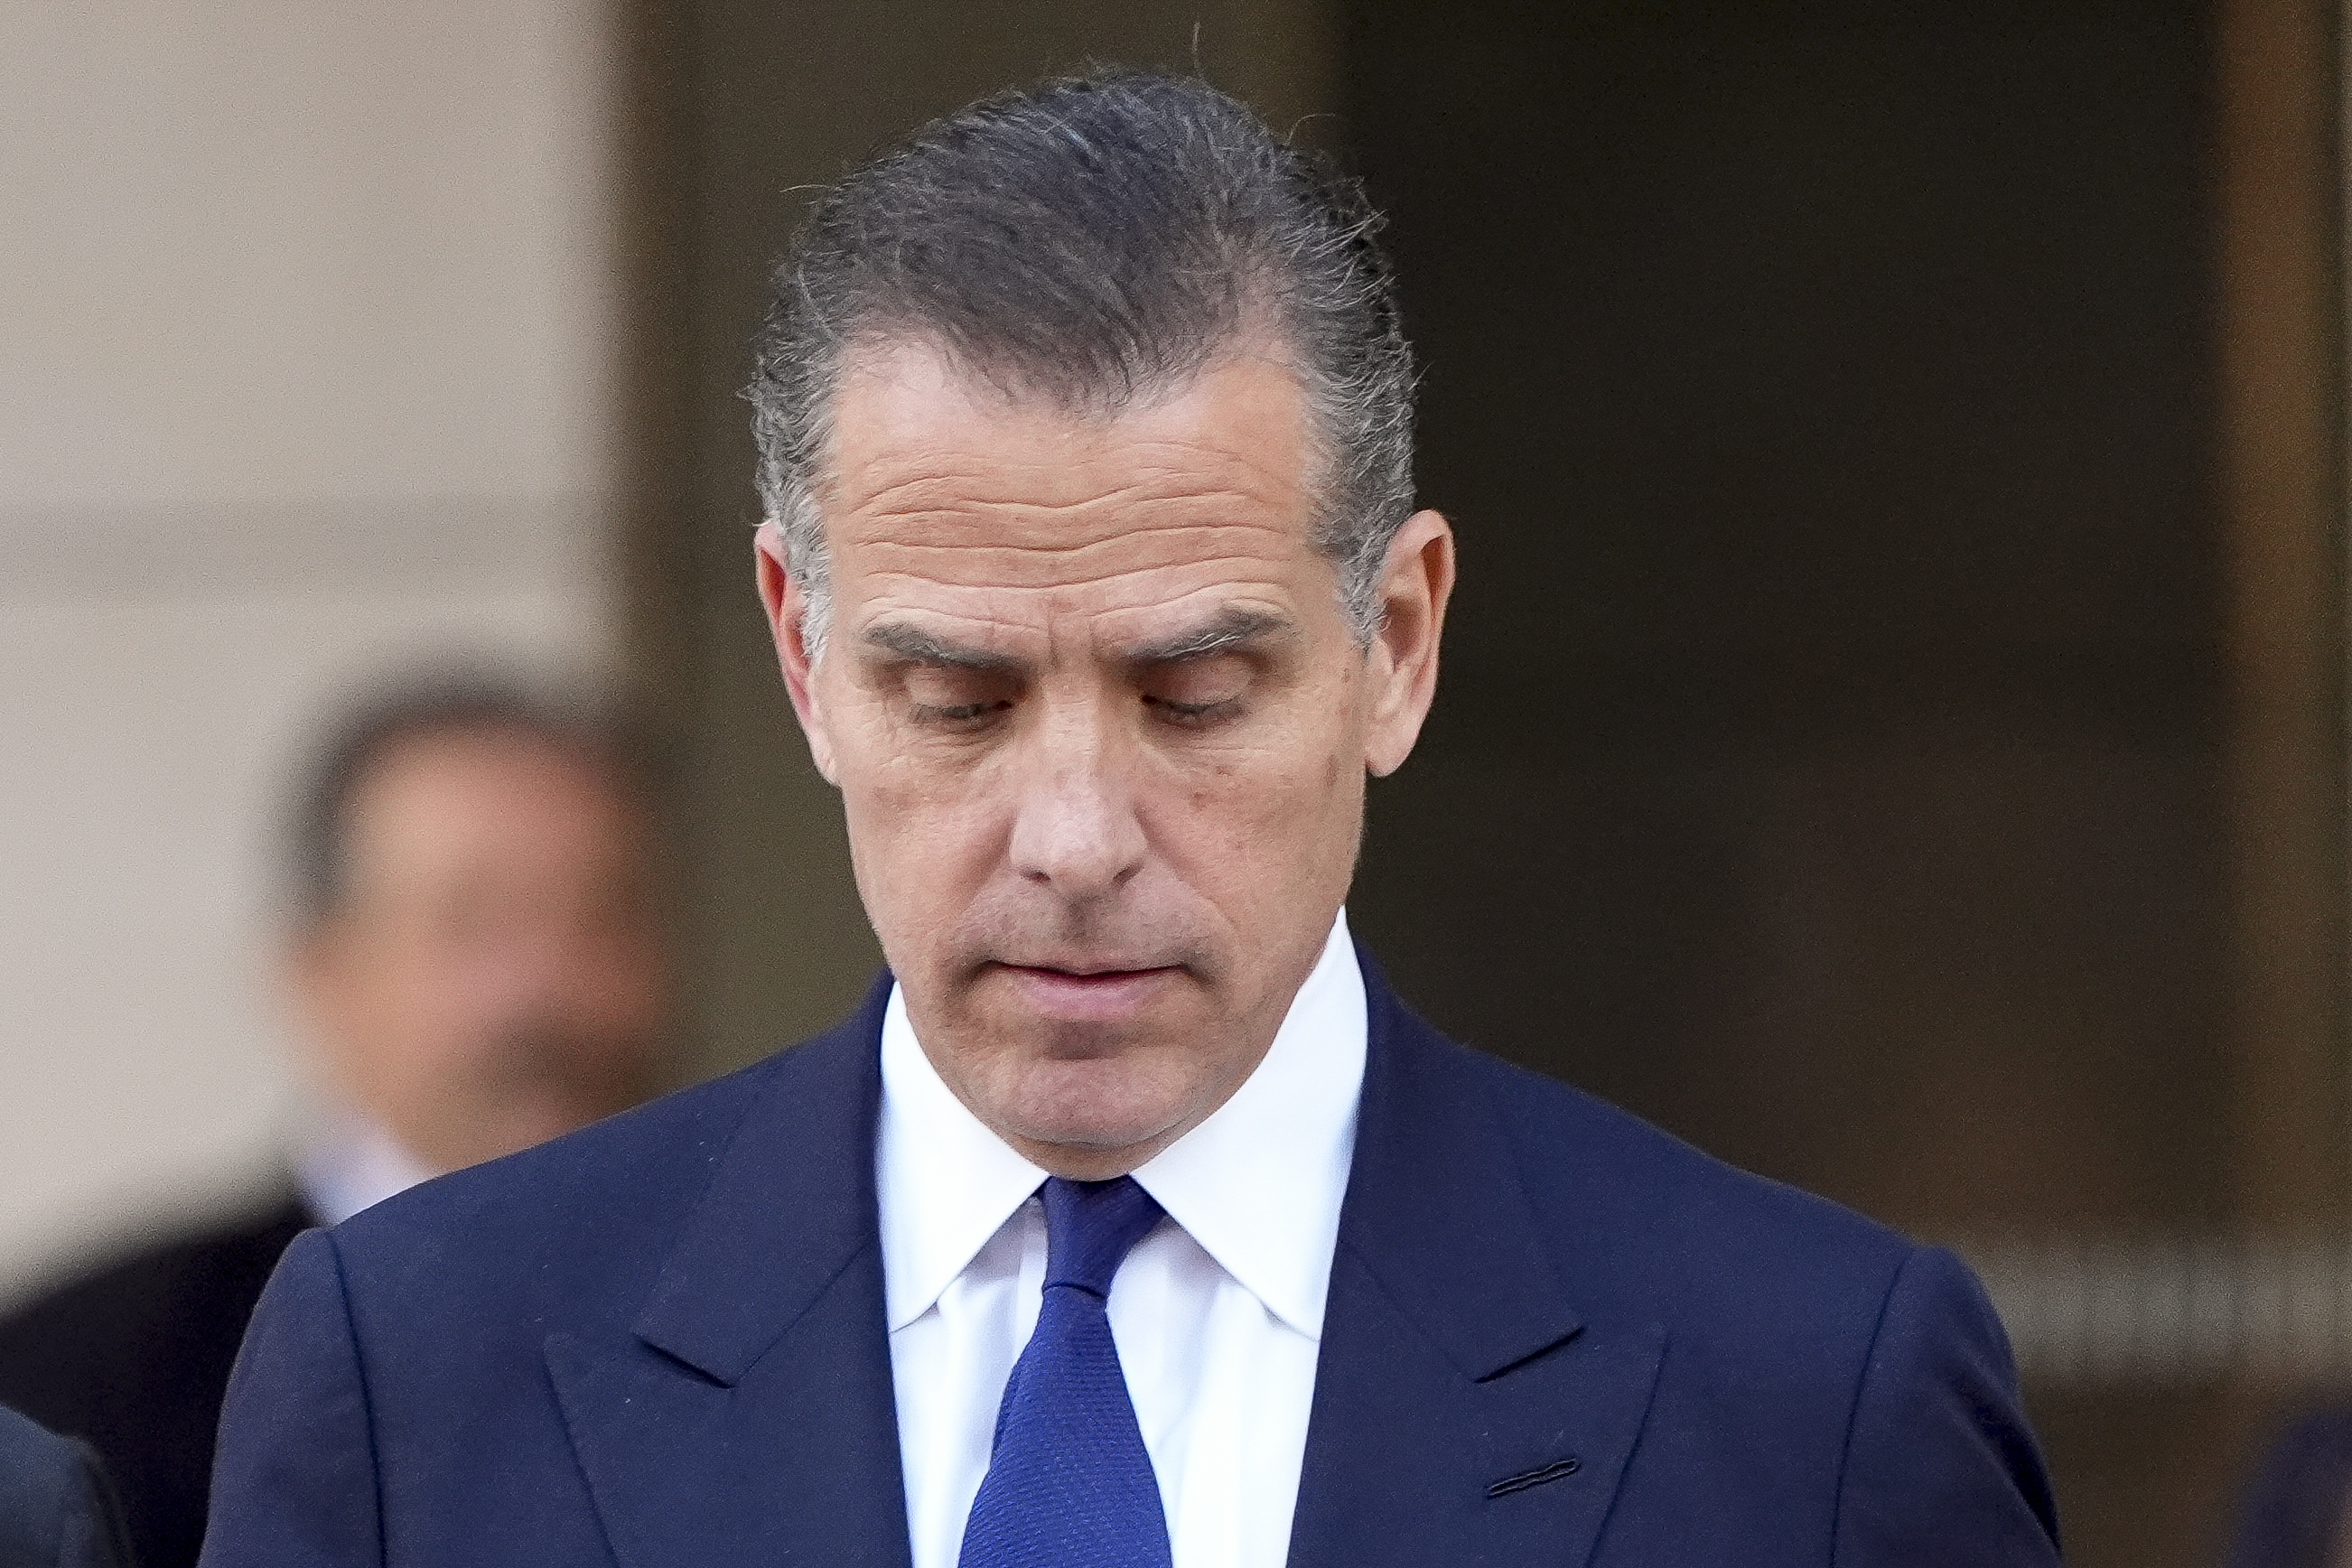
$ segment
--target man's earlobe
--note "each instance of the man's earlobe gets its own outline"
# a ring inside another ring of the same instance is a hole
[[[788,693],[809,745],[814,764],[827,782],[837,784],[833,750],[826,733],[815,682],[815,666],[804,637],[807,605],[799,585],[788,569],[782,532],[772,520],[761,523],[754,534],[757,585]]]

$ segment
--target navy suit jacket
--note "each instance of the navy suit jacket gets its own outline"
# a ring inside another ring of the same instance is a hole
[[[1297,1568],[1438,1564],[1895,1568],[2054,1563],[2054,1513],[2000,1325],[1965,1267],[1820,1200],[1734,1170],[1580,1092],[1454,1045],[1404,1009],[1367,963],[1370,1042],[1353,1165],[1340,1224],[1288,1561]],[[292,1246],[262,1301],[230,1387],[205,1568],[348,1568],[378,1563],[707,1568],[711,1563],[905,1568],[908,1559],[874,1189],[880,988],[851,1022],[792,1051],[518,1156],[434,1183]]]
[[[54,1435],[13,1410],[0,1406],[0,1568],[131,1568],[131,1559],[119,1506],[93,1455],[82,1445]]]

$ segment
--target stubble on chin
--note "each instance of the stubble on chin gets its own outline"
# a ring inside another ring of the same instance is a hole
[[[1215,1068],[1228,1051],[1212,1050],[1204,1062],[1201,1047],[1231,1033],[1235,1022],[1222,1016],[1215,992],[1187,968],[1169,1003],[1132,1020],[1117,1023],[1046,1018],[1027,1008],[996,961],[972,958],[953,965],[934,1018],[915,1017],[918,1037],[947,1086],[977,1117],[1015,1147],[1042,1145],[1075,1151],[1114,1151],[1153,1142],[1171,1129],[1198,1121],[1203,1098],[1222,1100],[1230,1089]],[[1034,1146],[1023,1152],[1047,1164]]]

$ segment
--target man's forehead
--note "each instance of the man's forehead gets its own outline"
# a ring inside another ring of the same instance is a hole
[[[1318,592],[1328,567],[1313,547],[1314,498],[1307,482],[1302,402],[1286,366],[1261,356],[1235,355],[1210,367],[1174,395],[1106,417],[1018,398],[959,374],[941,354],[907,348],[869,358],[845,384],[834,422],[834,482],[821,510],[850,632],[913,608],[973,624],[1042,626],[1072,612],[1120,624],[1117,637],[1158,636],[1160,627],[1123,630],[1131,620],[1164,621],[1158,609],[1242,598],[1290,606]]]
[[[1308,485],[1305,405],[1298,382],[1286,362],[1248,340],[1238,340],[1197,374],[1108,407],[1078,405],[1003,386],[958,366],[947,353],[918,341],[886,341],[852,353],[833,410],[825,500],[831,516],[950,508],[960,501],[1060,508],[1207,489],[1226,489],[1264,504],[1287,506],[1303,499]]]

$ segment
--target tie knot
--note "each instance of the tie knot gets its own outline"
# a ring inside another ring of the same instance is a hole
[[[1069,1284],[1107,1300],[1114,1276],[1129,1249],[1156,1226],[1163,1212],[1156,1201],[1129,1176],[1101,1182],[1080,1182],[1050,1176],[1040,1189],[1049,1234],[1045,1289]]]

